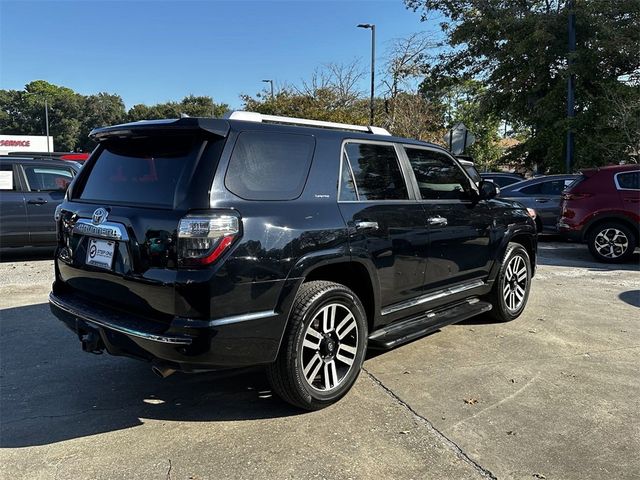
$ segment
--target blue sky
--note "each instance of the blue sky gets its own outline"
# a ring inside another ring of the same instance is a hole
[[[296,82],[308,77],[315,68],[329,62],[348,62],[359,58],[364,68],[369,69],[370,31],[356,28],[357,23],[375,23],[377,27],[377,56],[380,63],[391,40],[419,31],[437,31],[437,26],[420,22],[420,15],[406,9],[402,0],[377,0],[213,1],[145,1],[127,2],[98,0],[72,1],[16,1],[0,0],[0,89],[22,89],[30,80],[41,79],[69,87],[83,94],[104,91],[121,95],[128,108],[137,103],[153,103],[180,99],[189,94],[212,96],[215,101],[227,103],[236,108],[241,106],[240,93],[254,94],[265,87],[260,80],[270,78],[277,82]],[[361,88],[366,91],[369,86],[365,77]]]

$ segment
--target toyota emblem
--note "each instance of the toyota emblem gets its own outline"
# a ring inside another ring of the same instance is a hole
[[[97,208],[93,213],[92,218],[92,222],[96,225],[100,224],[106,221],[108,215],[108,211],[106,209],[102,208]]]

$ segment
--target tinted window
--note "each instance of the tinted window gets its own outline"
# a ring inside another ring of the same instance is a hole
[[[640,189],[640,171],[634,171],[636,172],[622,173],[617,175],[617,179],[619,187],[625,189],[633,189],[637,190]]]
[[[73,178],[74,174],[73,169],[61,167],[52,167],[45,165],[39,165],[35,166],[25,166],[23,167],[30,191],[65,191]]]
[[[463,167],[469,176],[474,182],[478,183],[483,180],[481,176],[474,165],[463,165]]]
[[[423,199],[458,199],[467,197],[465,190],[469,187],[469,180],[455,162],[447,156],[439,152],[429,150],[406,148],[406,152],[416,177],[420,192]]]
[[[259,132],[242,132],[238,137],[230,160],[225,179],[225,185],[233,193],[242,198],[249,200],[290,200],[299,197],[304,187],[311,163],[316,140],[312,136],[305,135]]]
[[[490,180],[500,187],[504,187],[515,183],[521,180],[518,179],[509,177],[505,177],[499,176],[501,177],[491,177],[486,180]]]
[[[0,165],[0,190],[5,191],[14,191],[18,190],[17,184],[13,170],[13,165]]]
[[[143,204],[167,207],[173,206],[177,187],[183,176],[189,177],[202,142],[191,135],[168,135],[162,137],[158,136],[137,138],[113,139],[106,142],[93,165],[80,195],[80,199],[108,203]]]
[[[345,201],[353,201],[357,200],[357,195],[353,178],[348,162],[346,154],[342,158],[342,172],[340,190],[340,200]]]
[[[568,184],[574,180],[554,180],[550,181],[540,182],[521,189],[521,192],[527,195],[550,195],[552,196],[557,195],[559,196]]]
[[[400,168],[398,159],[393,145],[386,145],[363,143],[347,143],[344,148],[355,179],[359,200],[403,200],[409,198],[407,188]]]

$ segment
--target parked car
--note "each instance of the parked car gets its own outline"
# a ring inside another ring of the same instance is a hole
[[[513,173],[499,172],[485,172],[480,174],[481,178],[485,180],[491,181],[495,184],[501,189],[507,186],[524,180],[524,177],[518,174]]]
[[[127,355],[152,362],[152,369],[163,377],[177,370],[187,372],[265,365],[273,390],[292,405],[311,410],[327,406],[345,395],[358,376],[367,348],[388,349],[485,311],[500,322],[517,318],[525,308],[536,263],[537,231],[526,209],[514,202],[494,199],[495,187],[490,181],[476,185],[446,150],[428,143],[392,136],[382,129],[238,112],[226,119],[186,118],[173,121],[139,122],[94,130],[91,136],[100,143],[70,187],[68,196],[57,211],[59,234],[50,304],[54,314],[77,334],[85,351]]]
[[[62,202],[67,188],[79,169],[70,162],[48,159],[44,160],[21,157],[0,157],[0,248],[35,246],[56,246],[56,227],[54,219],[55,208]]]
[[[560,213],[560,204],[562,191],[578,179],[578,175],[549,175],[537,177],[512,184],[500,189],[499,196],[505,199],[516,201],[527,207],[532,208],[536,211],[537,215],[536,221],[539,231],[543,233],[557,233],[557,224]]]
[[[640,243],[640,165],[625,165],[583,170],[579,178],[562,196],[561,216],[557,227],[562,234],[575,241],[587,242],[590,251],[597,260],[612,263],[626,261],[633,255],[635,249]]]

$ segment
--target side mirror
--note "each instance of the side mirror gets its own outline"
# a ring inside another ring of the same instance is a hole
[[[496,185],[492,181],[482,180],[479,185],[479,200],[488,200],[493,198],[497,196],[498,192]]]

